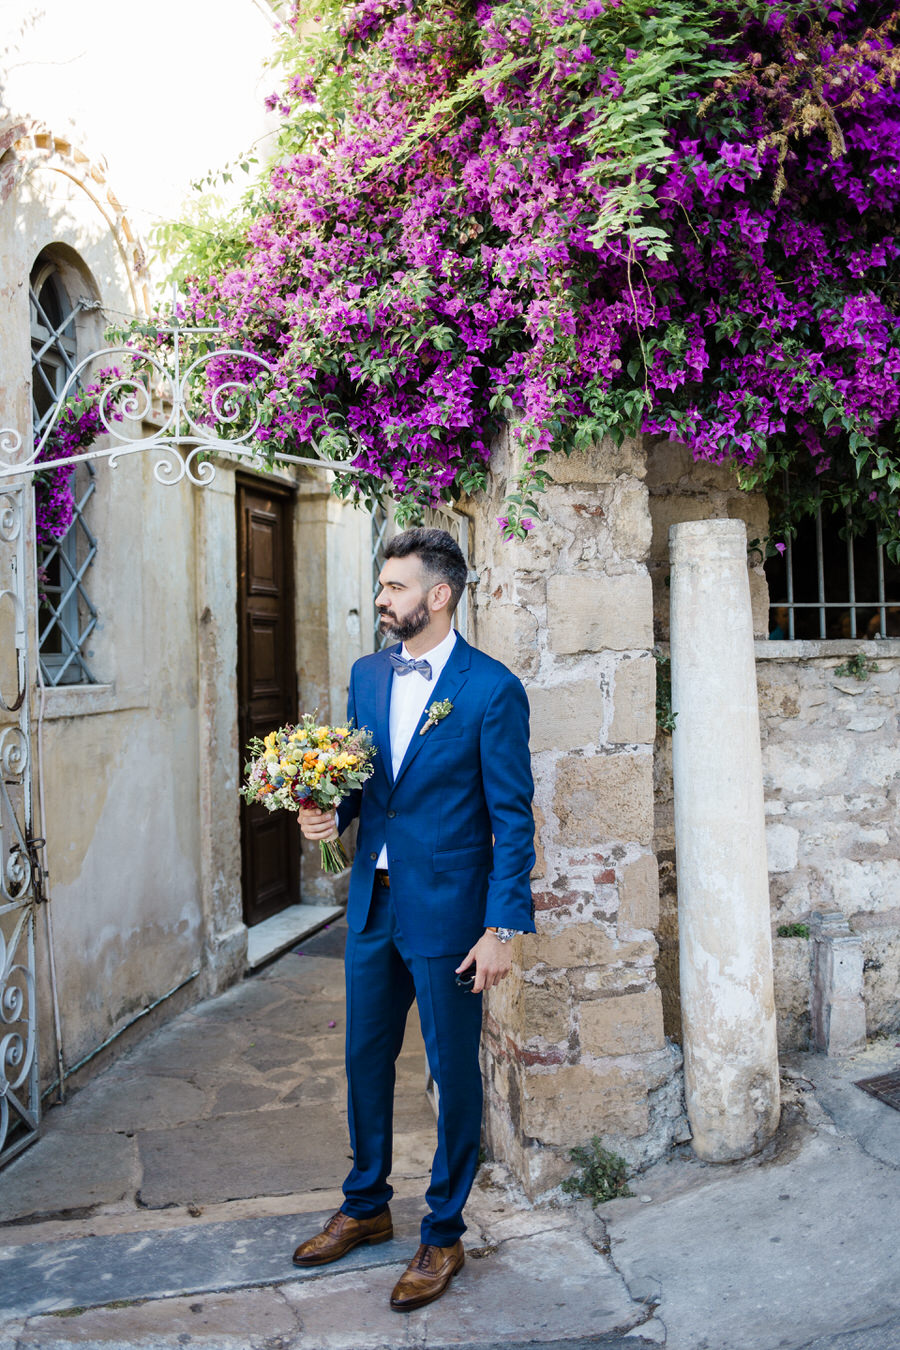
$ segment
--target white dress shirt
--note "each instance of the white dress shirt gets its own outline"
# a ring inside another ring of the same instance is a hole
[[[393,671],[390,701],[389,730],[393,775],[395,779],[426,706],[433,700],[433,692],[454,647],[457,633],[452,628],[446,638],[420,658],[428,661],[432,670],[432,677],[430,681],[417,671],[402,676]],[[376,865],[377,869],[389,869],[386,843],[381,849]],[[407,660],[413,659],[403,643],[400,654]]]

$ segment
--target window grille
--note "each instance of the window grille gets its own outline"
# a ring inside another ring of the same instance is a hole
[[[853,535],[851,513],[825,512],[820,506],[814,515],[800,521],[795,538],[787,540],[783,555],[767,559],[765,566],[770,598],[769,638],[773,639],[856,639],[900,637],[900,567],[890,563],[871,529]]]
[[[373,603],[380,590],[378,579],[385,561],[385,547],[390,537],[397,532],[390,501],[385,505],[376,506],[372,513],[372,567]],[[458,544],[468,565],[469,561],[468,540],[468,521],[449,507],[424,508],[422,522],[424,527],[442,529],[450,533]],[[467,630],[467,620],[468,592],[465,588],[454,615],[454,626],[465,637]],[[376,651],[392,644],[394,640],[380,632],[376,614],[375,633]],[[469,582],[475,579],[470,567]]]
[[[87,522],[87,507],[96,490],[95,471],[91,464],[80,464],[73,471],[73,517],[65,536],[40,546],[38,557],[38,647],[42,676],[47,685],[96,682],[87,662],[86,646],[99,618],[88,592],[86,578],[97,552],[97,541]],[[52,418],[59,397],[77,362],[76,317],[83,304],[71,305],[58,273],[52,263],[40,259],[32,272],[29,289],[31,319],[32,375],[32,415],[35,436],[40,436]]]

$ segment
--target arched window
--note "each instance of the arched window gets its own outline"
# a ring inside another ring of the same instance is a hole
[[[90,464],[79,464],[72,470],[50,471],[36,487],[38,523],[38,645],[42,676],[47,685],[96,682],[88,664],[88,643],[99,617],[88,593],[88,573],[97,552],[97,542],[87,522],[87,507],[96,487],[94,470]],[[33,267],[29,286],[31,321],[33,427],[36,437],[42,434],[52,417],[56,402],[78,361],[76,321],[83,302],[71,303],[61,271],[51,256],[41,255]]]

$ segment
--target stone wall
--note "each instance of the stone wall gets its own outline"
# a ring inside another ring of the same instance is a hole
[[[900,1025],[900,938],[898,785],[900,781],[900,750],[896,702],[900,679],[900,642],[767,642],[768,594],[758,554],[749,559],[754,616],[766,810],[779,1044],[784,1048],[806,1048],[810,1031],[810,942],[776,935],[780,925],[807,921],[812,910],[841,910],[864,940],[865,996],[869,1032],[895,1032]],[[741,492],[730,469],[694,463],[685,447],[661,443],[648,452],[647,482],[653,528],[650,567],[654,588],[654,622],[657,641],[668,640],[668,525],[678,521],[724,516],[746,520],[749,540],[765,535],[767,518],[764,498]],[[660,896],[658,978],[662,994],[666,1034],[680,1042],[677,899],[670,737],[659,734],[654,755],[655,803],[654,846],[659,860]],[[834,673],[849,656],[862,652],[875,660],[879,670],[864,681]]]
[[[652,655],[652,591],[647,566],[651,529],[643,452],[637,443],[616,449],[609,445],[552,464],[555,482],[541,502],[545,518],[525,543],[503,543],[496,524],[509,467],[509,447],[501,444],[494,461],[494,490],[474,515],[474,566],[479,576],[469,632],[479,647],[505,661],[524,681],[531,704],[537,854],[533,883],[538,934],[516,940],[514,976],[489,996],[486,1018],[487,1137],[494,1154],[511,1162],[531,1196],[550,1189],[572,1170],[567,1151],[596,1135],[637,1165],[659,1156],[685,1132],[679,1075],[680,1054],[663,1035],[661,1000],[656,978],[657,869],[652,847],[655,664]]]
[[[765,538],[768,526],[768,507],[763,494],[748,493],[739,489],[733,468],[694,461],[687,447],[661,441],[648,449],[646,483],[648,489],[652,534],[648,567],[653,585],[654,633],[657,642],[667,642],[669,635],[669,526],[685,521],[715,518],[731,518],[745,520],[749,541]],[[768,595],[761,554],[754,554],[749,577],[755,634],[765,638],[768,633]]]
[[[900,1027],[900,750],[898,707],[900,688],[900,640],[878,642],[758,643],[757,659],[776,984],[780,1042],[786,1047],[805,1047],[809,1041],[810,943],[802,938],[777,937],[778,926],[807,921],[813,910],[841,911],[863,941],[865,1006],[868,1033],[895,1033]],[[877,667],[865,680],[837,673],[849,655],[864,652]]]

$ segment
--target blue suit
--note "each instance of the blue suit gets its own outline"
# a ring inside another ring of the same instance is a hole
[[[439,1091],[438,1141],[421,1241],[450,1247],[466,1229],[461,1214],[477,1168],[483,1089],[478,1059],[482,998],[456,986],[454,970],[488,925],[534,932],[530,876],[535,861],[527,698],[520,682],[505,666],[471,647],[459,636],[427,702],[450,700],[452,712],[420,736],[428,713],[423,713],[395,779],[388,730],[393,675],[388,650],[361,659],[352,667],[347,716],[372,732],[377,750],[373,777],[338,809],[339,830],[359,815],[359,828],[348,901],[347,986],[347,1065],[350,1131],[355,1164],[344,1185],[344,1212],[363,1218],[380,1211],[390,1198],[394,1062],[401,1047],[408,1009],[416,998],[430,1067]],[[376,861],[387,843],[391,889],[374,886]]]

